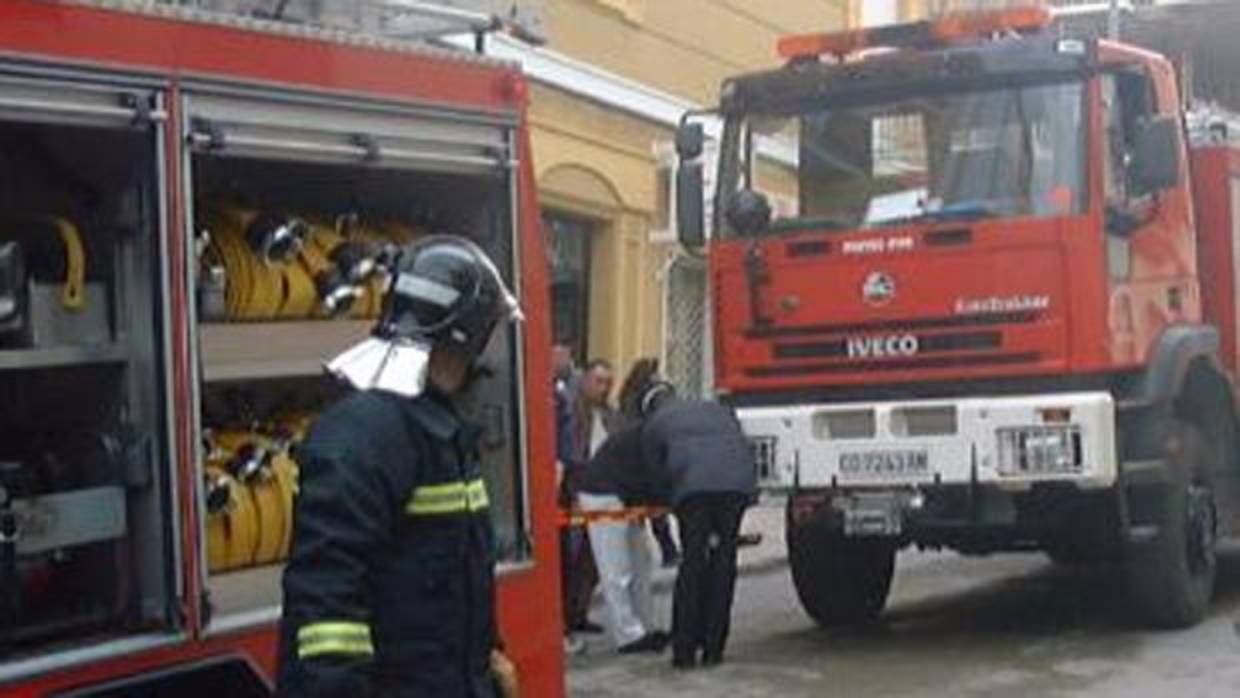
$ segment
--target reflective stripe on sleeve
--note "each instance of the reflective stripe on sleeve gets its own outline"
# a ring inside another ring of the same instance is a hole
[[[297,631],[298,659],[331,654],[361,656],[369,656],[374,654],[370,626],[364,623],[345,621],[322,621],[305,625]]]
[[[424,516],[447,515],[481,511],[489,508],[489,502],[484,481],[480,478],[474,480],[432,485],[425,485],[417,487],[406,505],[406,513],[415,516]]]

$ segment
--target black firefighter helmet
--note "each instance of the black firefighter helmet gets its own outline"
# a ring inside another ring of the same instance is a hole
[[[457,236],[439,235],[422,239],[403,248],[394,261],[380,316],[370,338],[336,358],[329,366],[330,371],[348,380],[356,387],[385,389],[411,396],[421,393],[425,384],[426,367],[432,350],[445,349],[455,351],[472,364],[485,348],[496,325],[502,319],[519,320],[521,316],[518,303],[489,257],[473,242]]]

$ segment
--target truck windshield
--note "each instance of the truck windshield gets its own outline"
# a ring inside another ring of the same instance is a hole
[[[774,219],[765,232],[872,228],[918,221],[1023,216],[1058,216],[1081,212],[1085,204],[1085,153],[1084,88],[1079,81],[977,90],[915,94],[837,108],[746,114],[729,120],[721,146],[720,211],[727,212],[730,194],[748,187],[763,192],[771,203]],[[739,235],[723,213],[718,223],[725,234]]]

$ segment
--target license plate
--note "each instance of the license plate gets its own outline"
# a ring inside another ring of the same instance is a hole
[[[844,528],[846,536],[899,536],[902,532],[903,524],[904,500],[898,494],[873,494],[857,495],[847,499],[842,506],[836,505],[844,512]]]
[[[896,479],[908,476],[921,476],[928,473],[928,453],[924,451],[877,451],[844,453],[839,456],[839,471],[842,479]]]

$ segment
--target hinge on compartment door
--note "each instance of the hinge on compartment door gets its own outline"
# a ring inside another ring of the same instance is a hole
[[[123,93],[120,98],[121,105],[126,108],[135,111],[130,125],[137,127],[148,127],[153,124],[155,111],[154,96],[137,93]]]
[[[356,134],[352,136],[351,140],[354,145],[364,150],[363,160],[368,163],[378,162],[381,158],[381,151],[377,139],[371,135],[365,134]]]
[[[191,131],[189,137],[191,145],[203,148],[210,151],[222,150],[226,144],[226,137],[222,128],[213,122],[206,119],[196,117],[191,120]]]

